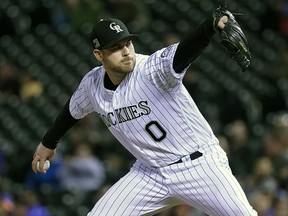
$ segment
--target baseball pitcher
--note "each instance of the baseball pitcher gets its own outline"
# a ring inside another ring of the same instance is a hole
[[[93,112],[97,113],[111,132],[127,150],[133,154],[137,160],[129,172],[110,188],[89,212],[87,216],[121,216],[153,215],[168,208],[181,204],[186,204],[199,209],[209,215],[220,216],[254,216],[258,214],[250,205],[240,185],[231,172],[226,155],[206,120],[202,115],[182,82],[187,69],[193,61],[208,45],[214,34],[218,34],[221,42],[231,57],[235,59],[244,72],[250,64],[250,54],[246,37],[232,14],[225,8],[219,7],[212,15],[201,23],[197,28],[190,31],[180,42],[156,51],[150,55],[135,54],[133,40],[139,36],[130,33],[125,25],[120,20],[110,18],[101,20],[97,22],[91,34],[91,40],[94,56],[101,64],[87,73],[35,150],[32,166],[34,172],[46,172],[44,168],[44,162],[53,158],[59,139],[78,121]],[[37,169],[37,161],[39,165],[39,171]]]

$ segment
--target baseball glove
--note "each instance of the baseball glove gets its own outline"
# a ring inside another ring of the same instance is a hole
[[[223,45],[227,52],[238,64],[241,68],[243,72],[246,71],[250,64],[250,61],[251,57],[248,45],[248,42],[246,37],[237,21],[236,21],[234,16],[230,11],[226,10],[226,6],[219,6],[215,11],[213,14],[214,28],[216,32],[217,32],[220,39],[221,44]],[[223,29],[218,28],[218,23],[221,18],[222,17],[226,15],[228,18],[228,20]]]

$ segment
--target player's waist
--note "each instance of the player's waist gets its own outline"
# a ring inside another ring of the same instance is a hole
[[[189,155],[183,157],[178,160],[177,161],[170,164],[168,165],[172,165],[185,162],[185,161],[189,160],[193,161],[191,160],[195,160],[199,158],[204,154],[198,151],[196,151],[194,152]]]
[[[165,169],[169,167],[173,167],[173,165],[179,164],[179,165],[188,161],[193,161],[202,157],[203,155],[203,153],[199,151],[196,151],[192,153],[185,156],[183,156],[179,159],[173,162],[167,163],[164,165],[159,165],[159,161],[158,163],[155,167],[155,165],[149,165],[149,163],[141,161],[139,158],[134,165],[134,167],[137,167],[137,169],[142,169],[143,171],[143,172],[148,169],[154,170],[163,169],[161,168]],[[150,162],[151,164],[151,161]]]

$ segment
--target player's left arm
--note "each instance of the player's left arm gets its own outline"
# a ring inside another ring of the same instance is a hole
[[[209,44],[215,32],[214,21],[213,15],[205,20],[196,28],[191,30],[180,42],[175,53],[173,61],[173,68],[175,72],[180,73],[187,67],[188,67],[191,62],[196,59],[199,55]],[[222,15],[224,16],[219,20],[218,24],[217,24],[220,29],[223,29],[228,19],[227,16]]]

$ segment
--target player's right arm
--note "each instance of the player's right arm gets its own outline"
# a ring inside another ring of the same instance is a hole
[[[39,161],[40,172],[44,173],[43,167],[46,160],[51,160],[54,156],[57,145],[57,144],[62,136],[71,128],[75,125],[78,120],[78,119],[73,118],[69,110],[70,98],[65,105],[62,111],[61,111],[52,125],[48,130],[44,136],[41,142],[37,147],[34,154],[32,164],[32,170],[36,173],[38,172],[37,167],[37,162]]]
[[[60,113],[59,113],[54,122],[44,135],[42,141],[37,147],[34,154],[32,164],[32,170],[36,173],[38,172],[37,167],[37,162],[40,161],[40,172],[44,173],[43,167],[46,160],[51,160],[54,156],[57,145],[61,137],[81,119],[91,112],[92,112],[93,108],[88,95],[87,87],[89,84],[89,73],[84,76],[79,86],[72,96],[66,103],[64,107]]]
[[[63,109],[59,114],[52,125],[48,130],[44,136],[42,140],[42,144],[47,148],[51,149],[55,149],[57,146],[57,144],[62,136],[72,127],[74,126],[79,119],[75,119],[71,114],[69,109],[70,99],[66,102],[66,103]]]

